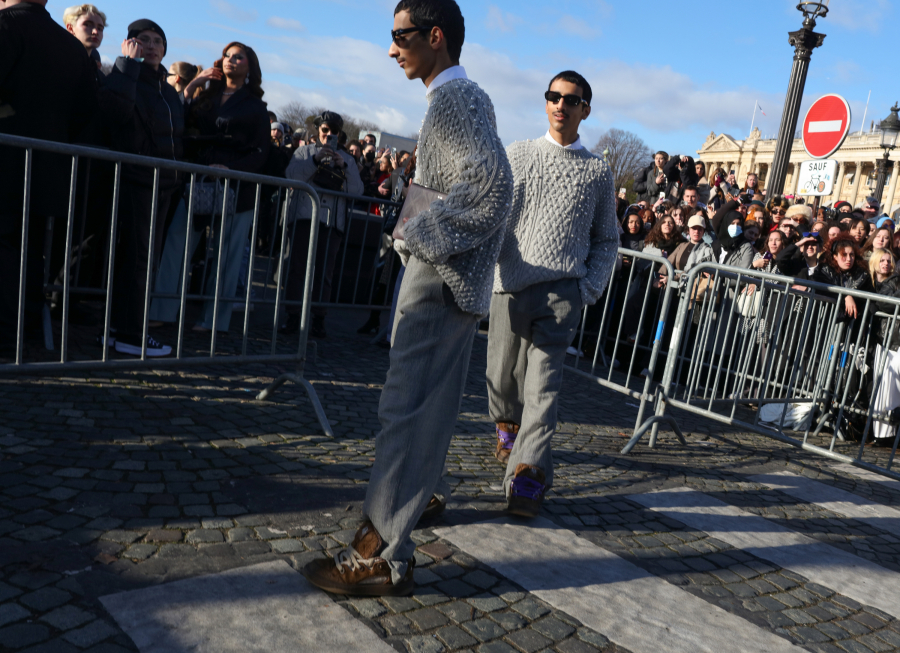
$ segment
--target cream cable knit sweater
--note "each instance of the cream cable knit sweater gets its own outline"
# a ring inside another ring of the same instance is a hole
[[[603,160],[585,149],[573,150],[565,149],[541,139],[512,143],[507,152],[513,172],[514,184],[512,207],[507,223],[506,234],[496,268],[493,292],[515,292],[537,283],[567,278],[578,278],[583,302],[593,305],[603,293],[615,264],[619,240],[616,222],[614,186],[611,171]]]
[[[456,79],[442,85],[427,95],[429,105],[418,140],[416,184],[448,194],[444,200],[433,202],[430,209],[410,219],[404,227],[405,243],[411,254],[434,266],[452,291],[456,302],[463,311],[483,316],[489,310],[494,268],[500,249],[512,194],[512,175],[505,151],[497,133],[493,106],[487,94],[475,83],[466,79]]]

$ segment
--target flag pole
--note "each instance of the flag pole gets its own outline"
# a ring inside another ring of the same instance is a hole
[[[756,100],[754,106],[753,117],[751,123],[750,130],[750,134],[752,134],[753,129],[755,122],[755,117],[756,111],[758,104],[758,100]]]
[[[860,134],[863,132],[869,103],[871,96],[871,91],[870,89],[867,99],[866,107],[864,113],[861,125]]]

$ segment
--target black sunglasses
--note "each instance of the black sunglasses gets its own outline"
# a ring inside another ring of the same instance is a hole
[[[403,37],[407,34],[419,32],[430,32],[434,27],[411,27],[391,31],[391,38],[394,44],[401,45],[401,39],[405,40]]]
[[[545,99],[552,104],[557,104],[562,99],[567,106],[573,107],[577,107],[583,104],[588,105],[587,101],[583,99],[583,98],[573,94],[563,95],[557,92],[547,90],[544,95]]]

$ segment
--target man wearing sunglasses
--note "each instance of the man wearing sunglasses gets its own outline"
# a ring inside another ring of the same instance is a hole
[[[567,346],[571,344],[584,306],[594,304],[604,291],[616,260],[618,243],[614,183],[608,164],[581,145],[579,124],[590,115],[591,87],[578,72],[566,71],[554,76],[544,96],[549,129],[542,138],[514,143],[506,150],[513,170],[513,202],[495,275],[488,343],[487,382],[489,409],[497,434],[495,457],[506,466],[504,486],[510,513],[527,517],[536,517],[553,479],[551,441],[557,424],[557,403]]]
[[[322,589],[339,594],[377,596],[409,594],[413,589],[414,543],[409,536],[423,512],[439,513],[450,490],[439,484],[460,406],[477,323],[489,310],[494,271],[512,196],[512,171],[497,131],[493,107],[487,94],[468,78],[458,62],[466,31],[463,17],[455,0],[401,0],[395,9],[389,56],[395,59],[409,80],[423,80],[429,106],[419,134],[415,184],[432,192],[411,186],[407,201],[416,193],[429,198],[428,208],[404,222],[402,238],[395,245],[407,261],[391,339],[390,366],[379,403],[380,431],[364,509],[367,519],[348,548],[331,558],[310,562],[303,570],[308,580]]]

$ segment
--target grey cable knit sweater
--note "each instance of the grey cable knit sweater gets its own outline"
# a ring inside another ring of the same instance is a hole
[[[586,149],[572,150],[562,148],[542,138],[514,143],[507,150],[514,177],[513,201],[506,229],[506,234],[496,268],[493,292],[515,292],[537,283],[567,278],[578,278],[583,302],[592,305],[600,298],[607,284],[616,261],[619,238],[616,225],[615,198],[612,174],[606,163]]]
[[[415,183],[447,194],[444,200],[433,202],[430,209],[410,219],[404,226],[405,243],[411,254],[434,266],[452,291],[457,305],[466,312],[484,316],[489,310],[494,267],[499,253],[512,194],[512,175],[505,151],[497,133],[493,106],[487,94],[475,83],[466,79],[454,79],[427,94],[429,106],[419,135]]]

